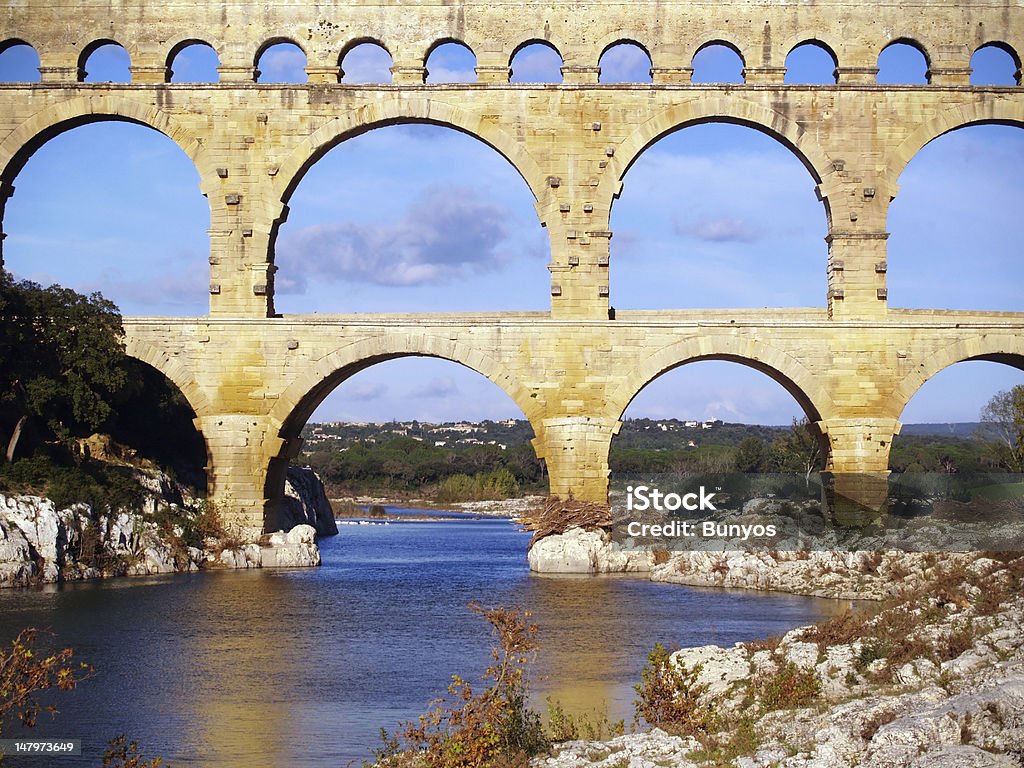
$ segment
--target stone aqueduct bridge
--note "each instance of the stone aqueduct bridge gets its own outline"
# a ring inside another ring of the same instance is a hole
[[[886,217],[902,168],[930,140],[959,127],[978,123],[1024,124],[1024,88],[969,86],[969,58],[983,44],[1024,52],[1024,7],[1019,0],[892,2],[729,0],[507,3],[500,0],[386,0],[190,3],[162,0],[13,0],[0,13],[0,41],[27,41],[41,54],[41,83],[0,85],[0,200],[11,196],[15,176],[35,149],[57,133],[92,120],[124,120],[151,126],[175,140],[194,162],[211,209],[210,313],[198,318],[126,318],[128,351],[168,375],[189,399],[207,442],[212,492],[242,526],[274,528],[286,462],[299,451],[299,431],[322,398],[348,376],[382,360],[414,354],[449,359],[482,373],[508,393],[534,425],[536,454],[546,460],[553,494],[606,499],[609,445],[625,407],[645,384],[671,368],[702,358],[736,361],[765,372],[788,389],[822,431],[837,494],[871,506],[881,504],[891,442],[903,407],[929,376],[958,361],[984,358],[1024,368],[1024,314],[889,309],[886,291]],[[418,121],[452,127],[485,141],[514,165],[531,189],[551,244],[551,312],[479,314],[276,316],[273,309],[274,239],[292,191],[310,165],[337,143],[378,126]],[[609,215],[627,168],[646,147],[670,131],[709,120],[737,123],[767,132],[796,154],[814,177],[830,225],[820,264],[828,277],[827,305],[820,309],[619,312],[609,319]],[[380,42],[393,56],[393,83],[370,86],[339,85],[339,63],[350,46],[367,40]],[[790,49],[807,40],[819,41],[835,55],[838,83],[826,86],[784,85],[784,62]],[[266,45],[284,40],[297,42],[307,54],[308,85],[263,85],[255,82],[255,63]],[[897,39],[913,43],[926,55],[930,71],[927,86],[876,85],[877,54]],[[599,85],[599,56],[617,41],[634,41],[650,52],[653,84]],[[476,53],[479,83],[425,86],[424,63],[433,45],[461,41]],[[509,84],[509,64],[518,47],[545,40],[564,57],[562,85]],[[690,83],[694,53],[711,41],[731,45],[745,61],[745,84],[711,86]],[[192,40],[213,45],[221,62],[217,84],[169,84],[169,66],[177,50]],[[132,55],[131,84],[80,83],[84,57],[105,41],[117,41]]]

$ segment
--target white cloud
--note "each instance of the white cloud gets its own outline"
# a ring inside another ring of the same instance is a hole
[[[286,265],[289,274],[306,276],[282,281],[281,290],[301,291],[308,276],[331,280],[342,279],[388,286],[404,286],[446,283],[469,274],[490,271],[506,263],[510,255],[502,249],[511,234],[507,222],[510,213],[493,203],[481,201],[477,191],[468,188],[435,186],[425,190],[398,221],[367,224],[348,221],[310,226],[293,233],[283,232],[278,250],[278,265]]]
[[[437,399],[448,398],[461,393],[453,378],[449,376],[443,377],[435,378],[412,390],[409,394],[409,398]]]

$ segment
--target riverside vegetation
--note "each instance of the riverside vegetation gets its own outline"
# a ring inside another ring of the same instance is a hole
[[[710,646],[670,652],[660,645],[651,651],[637,687],[636,716],[631,733],[604,718],[571,718],[550,701],[546,728],[539,713],[527,708],[527,666],[537,649],[535,630],[523,613],[507,609],[477,610],[491,623],[498,641],[482,692],[455,676],[446,699],[436,701],[417,723],[406,723],[395,737],[387,736],[374,764],[382,768],[585,768],[639,768],[647,765],[680,768],[844,768],[857,765],[897,768],[1021,767],[1024,761],[1024,557],[1020,553],[978,553],[949,563],[933,555],[920,580],[876,606],[854,608],[834,618],[775,637],[725,648]]]

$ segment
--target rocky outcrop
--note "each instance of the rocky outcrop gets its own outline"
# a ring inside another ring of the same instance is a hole
[[[650,570],[652,562],[650,553],[643,550],[624,550],[611,540],[611,536],[602,529],[591,530],[575,527],[560,534],[546,536],[533,544],[528,553],[528,560],[531,571],[542,573],[606,573],[645,572]]]
[[[328,499],[322,482],[318,475],[309,467],[289,466],[286,473],[285,490],[285,504],[283,530],[291,530],[300,525],[312,526],[319,537],[338,535],[338,531],[333,509]]]
[[[203,548],[187,545],[181,526],[167,532],[154,521],[158,511],[172,510],[173,516],[182,520],[199,514],[171,480],[160,473],[140,472],[138,479],[147,492],[138,513],[96,511],[83,503],[59,510],[50,500],[34,496],[0,496],[0,587],[84,580],[119,575],[147,575],[215,568],[307,567],[321,564],[316,527],[301,523],[252,543],[234,542],[227,539],[206,539]],[[297,511],[314,519],[322,530],[337,532],[326,498],[314,472],[296,471],[291,489]]]
[[[658,766],[671,766],[675,768],[697,768],[697,764],[687,759],[687,755],[700,746],[696,740],[670,735],[656,728],[648,732],[623,735],[606,742],[571,741],[558,744],[553,756],[534,759],[531,763],[532,768],[575,768],[580,765],[592,768],[654,768]]]
[[[832,551],[768,551],[748,552],[735,551],[688,551],[672,553],[665,562],[652,568],[650,579],[687,585],[752,589],[783,592],[839,599],[861,599],[880,600],[892,595],[921,580],[929,562],[935,558],[934,554],[916,552]],[[949,562],[963,561],[971,557],[965,554],[943,553],[942,558]]]

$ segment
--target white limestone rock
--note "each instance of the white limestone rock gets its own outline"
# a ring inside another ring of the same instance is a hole
[[[715,645],[708,645],[694,648],[685,648],[674,653],[671,657],[673,664],[687,672],[695,673],[694,681],[698,685],[707,686],[707,695],[716,699],[723,698],[733,691],[736,685],[748,679],[750,675],[750,659],[741,644],[728,649]]]
[[[266,537],[261,550],[262,567],[314,567],[320,565],[320,553],[316,537],[316,531],[311,525],[299,525],[287,532],[278,532]]]
[[[590,574],[603,573],[645,572],[650,570],[652,559],[650,552],[639,550],[624,550],[615,543],[607,532],[600,530],[587,531],[575,526],[561,534],[548,536],[533,544],[528,553],[528,560],[531,571],[542,573]]]
[[[700,747],[695,739],[672,736],[656,728],[648,732],[624,735],[605,742],[572,741],[556,745],[554,756],[533,758],[530,763],[531,768],[619,768],[658,768],[662,766],[672,766],[676,768],[697,768],[698,764],[690,760],[686,755]]]

